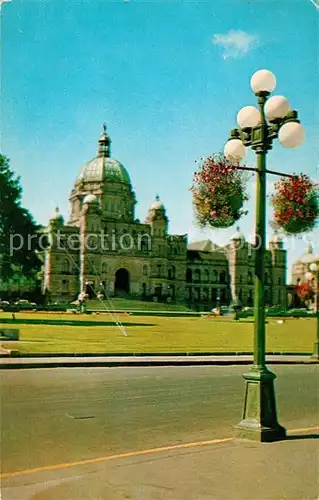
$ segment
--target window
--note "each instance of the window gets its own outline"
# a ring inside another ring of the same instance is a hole
[[[140,248],[142,252],[146,251],[150,248],[148,248],[148,243],[145,239],[141,239],[140,244]]]
[[[252,284],[253,280],[253,277],[251,272],[249,270],[248,275],[248,284]]]
[[[62,263],[62,273],[67,273],[69,272],[69,268],[70,268],[68,259],[64,259]]]
[[[196,269],[194,272],[194,281],[200,281],[200,270]]]
[[[214,270],[213,273],[212,281],[215,283],[216,283],[218,279],[218,275],[216,270]]]
[[[157,266],[157,275],[160,277],[162,274],[162,266],[163,265],[159,264]]]
[[[203,299],[206,300],[209,298],[209,292],[208,288],[204,288],[203,291]]]
[[[146,276],[148,275],[148,267],[149,266],[145,265],[143,267],[143,275]]]
[[[192,280],[192,270],[189,268],[187,268],[186,275],[186,280],[187,282],[191,282]]]
[[[281,285],[282,283],[281,279],[282,278],[278,277],[278,285]]]
[[[253,293],[252,289],[249,289],[248,296],[247,304],[250,308],[251,307],[253,306]]]
[[[69,281],[64,279],[63,281],[62,279],[62,293],[67,293],[69,290]]]
[[[175,279],[175,275],[176,271],[174,266],[171,266],[168,271],[168,278],[172,280],[173,279]]]
[[[206,269],[205,268],[204,275],[204,281],[207,282],[209,281],[209,271]]]
[[[102,265],[102,274],[107,274],[108,270],[108,266],[106,262],[103,262]]]
[[[220,276],[220,283],[225,283],[226,281],[226,273],[225,271],[221,271]]]
[[[175,298],[175,285],[169,285],[168,288],[168,293],[171,298]]]
[[[264,293],[264,297],[265,305],[269,305],[269,293],[267,289],[266,289]]]

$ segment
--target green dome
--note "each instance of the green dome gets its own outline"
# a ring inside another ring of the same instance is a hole
[[[105,181],[110,182],[115,182],[122,183],[130,185],[131,181],[128,172],[122,164],[116,160],[106,156],[97,156],[92,160],[86,163],[82,168],[76,180],[76,184],[80,182],[101,182]]]

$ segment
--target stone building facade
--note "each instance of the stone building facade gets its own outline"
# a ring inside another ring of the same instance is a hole
[[[168,231],[168,219],[165,208],[158,196],[151,205],[144,223],[135,218],[136,198],[128,172],[122,164],[110,156],[110,139],[105,128],[99,141],[97,156],[82,167],[70,195],[70,216],[66,225],[57,208],[45,230],[50,244],[43,255],[42,290],[55,301],[71,301],[80,296],[94,297],[99,294],[107,299],[116,295],[136,297],[151,300],[162,300],[183,303],[207,305],[208,309],[218,304],[228,304],[237,297],[245,305],[253,305],[254,251],[238,230],[229,244],[220,248],[208,240],[189,244],[186,235],[171,235]],[[266,253],[266,303],[271,304],[285,304],[286,262],[286,253],[279,239],[273,238]]]

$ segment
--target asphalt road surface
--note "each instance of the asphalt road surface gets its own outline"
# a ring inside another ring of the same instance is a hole
[[[227,438],[233,435],[232,426],[240,421],[244,396],[244,382],[241,376],[246,367],[226,366],[199,367],[123,368],[78,368],[1,371],[1,436],[2,474],[10,473],[57,464],[88,460],[93,458],[185,443]],[[277,408],[280,423],[288,429],[313,428],[318,424],[318,365],[301,366],[277,366],[274,370],[278,377],[276,381]]]

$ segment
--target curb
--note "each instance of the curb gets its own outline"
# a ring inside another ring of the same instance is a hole
[[[248,360],[243,360],[239,359],[229,360],[222,359],[218,360],[178,360],[174,359],[168,360],[140,360],[120,361],[113,360],[111,361],[99,361],[95,362],[91,361],[63,361],[56,362],[52,361],[46,362],[19,362],[15,363],[5,362],[0,364],[0,370],[5,369],[18,369],[51,368],[68,368],[107,367],[143,367],[178,366],[236,366],[234,365],[245,366],[253,364]],[[277,365],[310,365],[319,364],[319,361],[308,359],[310,360],[271,360],[266,364]]]
[[[13,349],[9,350],[3,350],[6,352],[0,352],[0,359],[9,357],[22,358],[62,358],[66,357],[70,358],[93,357],[91,358],[102,357],[114,357],[118,356],[123,357],[184,357],[217,356],[223,357],[228,356],[253,356],[253,351],[217,351],[207,352],[203,351],[199,352],[123,352],[106,352],[94,353],[90,352],[78,353],[70,352],[72,353],[26,353]],[[312,352],[296,352],[268,351],[265,356],[311,356]]]

